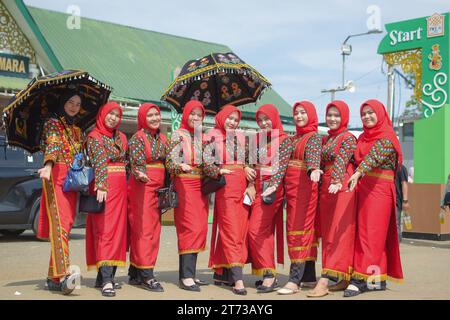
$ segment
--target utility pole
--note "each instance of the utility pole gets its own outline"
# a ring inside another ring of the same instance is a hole
[[[392,119],[393,115],[394,94],[394,81],[395,77],[394,66],[389,64],[388,69],[388,74],[387,72],[388,80],[388,88],[387,107],[387,112],[392,122],[395,119]]]

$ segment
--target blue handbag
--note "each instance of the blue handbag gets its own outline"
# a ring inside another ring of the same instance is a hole
[[[80,192],[87,192],[90,184],[94,178],[94,172],[93,168],[85,165],[85,159],[83,153],[76,153],[73,163],[70,167],[63,185],[63,192],[69,192],[73,191]]]

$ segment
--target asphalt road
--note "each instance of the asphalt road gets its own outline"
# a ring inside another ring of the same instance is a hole
[[[250,275],[250,266],[245,267],[245,284],[248,290],[248,295],[244,297],[234,295],[229,288],[219,287],[211,285],[202,288],[201,293],[189,292],[178,288],[178,257],[176,249],[176,235],[174,226],[164,226],[162,232],[161,243],[157,265],[155,272],[157,278],[163,285],[165,292],[161,293],[153,293],[127,284],[127,269],[118,269],[117,280],[123,284],[123,288],[118,290],[115,298],[103,298],[99,290],[94,288],[96,272],[92,271],[88,272],[85,265],[85,246],[84,229],[74,229],[70,240],[71,263],[80,266],[83,277],[81,290],[75,290],[70,297],[44,290],[44,284],[48,265],[50,248],[49,243],[36,240],[30,230],[26,232],[17,238],[7,238],[0,236],[0,299],[5,300],[30,299],[134,299],[143,300],[174,299],[193,300],[198,299],[243,300],[248,299],[257,300],[262,299],[266,300],[285,299],[303,300],[308,299],[304,290],[294,295],[286,296],[280,296],[275,293],[257,294],[253,283],[260,278]],[[450,242],[436,242],[405,239],[401,246],[401,252],[405,281],[401,284],[388,282],[388,290],[383,292],[370,292],[351,299],[373,299],[377,300],[388,299],[403,299],[407,300],[416,299],[450,299]],[[212,282],[212,272],[207,268],[208,258],[208,252],[199,254],[198,269],[198,276],[202,279]],[[286,283],[289,270],[289,263],[278,268],[278,278],[281,284]],[[338,292],[320,299],[349,299],[342,297],[342,293]],[[320,258],[316,266],[318,275],[321,267]],[[290,261],[286,255],[285,261]]]

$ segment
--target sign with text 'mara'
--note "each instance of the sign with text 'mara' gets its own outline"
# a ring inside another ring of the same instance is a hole
[[[28,57],[9,54],[4,53],[0,53],[0,75],[28,78],[29,74],[29,59]]]

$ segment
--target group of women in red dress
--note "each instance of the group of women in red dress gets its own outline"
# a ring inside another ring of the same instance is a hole
[[[99,111],[95,127],[84,140],[74,121],[83,101],[74,91],[62,97],[59,113],[45,123],[42,141],[46,165],[39,171],[44,183],[39,236],[51,240],[51,255],[47,288],[69,294],[73,289],[69,284],[80,275],[70,272],[68,240],[77,205],[77,193],[62,191],[62,184],[76,152],[84,146],[95,172],[95,179],[89,190],[101,202],[105,202],[104,213],[88,215],[86,230],[86,259],[88,267],[97,269],[96,287],[101,287],[103,296],[114,296],[121,285],[114,280],[116,268],[126,266],[126,254],[129,249],[129,283],[151,291],[160,292],[165,291],[153,274],[157,258],[161,231],[161,218],[156,191],[165,186],[165,175],[169,173],[178,196],[178,206],[173,210],[178,243],[180,288],[191,291],[201,291],[200,286],[208,284],[197,277],[197,254],[207,248],[209,195],[202,193],[202,185],[206,179],[215,180],[225,178],[225,184],[215,192],[209,266],[214,272],[213,278],[216,285],[230,286],[236,295],[247,295],[242,275],[244,266],[251,262],[252,274],[263,277],[255,285],[259,293],[295,294],[303,286],[314,288],[306,294],[311,297],[322,297],[334,290],[344,290],[344,296],[349,297],[371,290],[385,290],[387,278],[402,280],[402,274],[395,216],[395,170],[402,160],[401,148],[383,104],[376,100],[368,100],[359,108],[364,131],[357,140],[348,130],[349,108],[344,101],[333,101],[326,108],[327,137],[318,134],[318,119],[314,105],[307,101],[295,103],[292,111],[297,133],[293,137],[285,133],[277,108],[269,104],[261,106],[256,113],[256,121],[260,129],[253,140],[237,129],[242,115],[239,109],[231,105],[224,106],[215,118],[216,126],[204,135],[199,129],[206,113],[201,102],[192,100],[184,106],[180,128],[171,134],[170,140],[160,133],[161,117],[159,106],[149,103],[142,104],[138,113],[138,131],[129,139],[117,129],[123,114],[121,108],[116,102],[108,102]],[[289,279],[281,289],[276,276],[276,262],[284,264],[284,218],[286,222],[286,237],[290,266]],[[316,268],[319,240],[321,238],[322,258],[321,278],[316,282]]]

